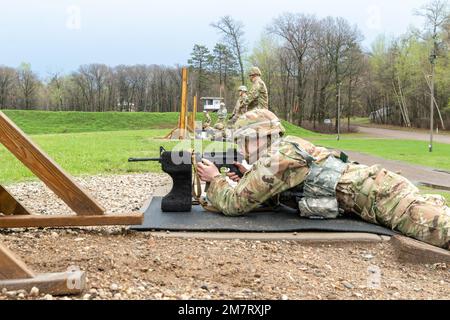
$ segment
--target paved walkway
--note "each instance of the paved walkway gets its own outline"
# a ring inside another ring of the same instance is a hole
[[[411,130],[412,131],[406,130],[400,130],[388,129],[380,128],[366,127],[359,126],[358,129],[360,133],[370,136],[378,138],[397,139],[416,140],[421,141],[429,141],[431,137],[427,133],[419,131]],[[434,134],[434,141],[436,142],[450,144],[450,135],[444,135],[440,134],[438,135]]]
[[[450,172],[438,171],[432,168],[408,164],[403,162],[393,160],[389,160],[369,155],[349,151],[345,151],[349,156],[352,161],[356,161],[362,164],[371,166],[378,164],[391,171],[396,172],[401,172],[402,175],[416,184],[425,184],[429,186],[434,186],[439,189],[450,190]]]

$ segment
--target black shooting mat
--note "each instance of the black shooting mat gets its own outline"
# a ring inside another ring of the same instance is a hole
[[[131,230],[142,231],[167,231],[212,232],[264,232],[268,233],[283,232],[337,232],[360,233],[367,233],[390,236],[396,234],[388,229],[356,219],[342,218],[331,220],[317,220],[301,219],[298,215],[281,212],[276,212],[253,213],[240,217],[227,217],[221,214],[207,212],[200,206],[193,206],[192,212],[184,213],[167,213],[161,211],[162,197],[155,197],[144,213],[144,223],[140,226],[134,226]]]

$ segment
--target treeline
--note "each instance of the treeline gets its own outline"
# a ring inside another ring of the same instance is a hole
[[[450,128],[450,58],[448,49],[450,44],[450,13],[447,1],[434,0],[415,12],[424,19],[424,28],[412,28],[405,34],[393,39],[381,36],[374,42],[370,52],[365,52],[362,47],[363,36],[358,28],[342,18],[329,17],[320,19],[313,15],[287,13],[275,18],[267,27],[262,37],[247,56],[242,24],[228,17],[222,18],[219,30],[235,61],[241,61],[235,52],[244,53],[244,63],[248,66],[255,65],[260,67],[270,95],[270,108],[286,119],[296,123],[315,127],[323,124],[326,119],[333,119],[337,129],[338,109],[341,117],[346,117],[349,125],[352,116],[368,116],[375,122],[408,126],[429,127],[431,101],[434,101],[435,128]],[[206,91],[210,88],[207,84],[217,83],[218,71],[213,63],[209,49],[195,44],[190,65],[196,71],[198,87]],[[243,75],[239,73],[230,89],[235,90]],[[235,63],[232,58],[231,69],[234,73]]]
[[[27,64],[22,64],[18,69],[0,66],[0,109],[37,109],[61,111],[86,111],[90,112],[117,111],[169,112],[177,110],[180,98],[181,74],[180,68],[152,65],[118,66],[113,68],[102,64],[93,64],[80,66],[78,70],[68,75],[62,75],[57,73],[50,75],[46,81],[40,80]]]
[[[425,28],[417,29],[412,28],[405,34],[393,40],[380,36],[374,43],[369,53],[362,48],[363,37],[358,27],[341,18],[329,17],[321,19],[313,15],[288,13],[278,16],[265,28],[262,38],[249,50],[243,24],[227,16],[210,25],[217,30],[220,39],[214,47],[209,48],[201,44],[195,44],[187,64],[190,69],[190,100],[194,96],[224,96],[229,112],[233,109],[237,96],[237,87],[243,84],[252,87],[244,71],[254,65],[260,67],[270,95],[270,108],[283,118],[292,122],[315,127],[323,124],[326,119],[332,119],[336,128],[338,113],[349,120],[354,116],[370,116],[373,121],[389,124],[429,127],[432,92],[437,121],[435,126],[450,128],[450,58],[448,49],[450,44],[450,16],[446,0],[434,0],[416,12],[424,18]],[[111,67],[99,64],[84,65],[69,75],[53,74],[42,80],[31,69],[29,65],[23,64],[18,68],[0,67],[0,108],[97,111],[177,111],[180,105],[181,67],[151,66],[144,65]]]
[[[340,102],[348,104],[341,110],[348,116],[358,113],[363,114],[363,93],[361,89],[362,79],[368,67],[368,58],[362,51],[361,44],[363,37],[357,27],[349,24],[344,18],[334,18],[318,19],[314,16],[299,14],[284,14],[273,21],[268,27],[262,38],[251,53],[247,55],[242,23],[235,21],[229,17],[222,18],[218,23],[213,25],[223,36],[222,41],[211,51],[203,45],[195,44],[189,61],[199,93],[218,91],[216,84],[220,84],[227,101],[228,109],[232,108],[238,85],[243,84],[251,87],[243,70],[239,67],[242,63],[248,67],[254,65],[260,67],[269,92],[270,100],[270,108],[282,117],[292,122],[302,124],[306,121],[310,121],[314,127],[326,119],[337,118],[337,106]]]
[[[323,19],[319,19],[314,16],[301,14],[285,14],[277,18],[273,22],[267,29],[267,34],[255,48],[250,58],[251,63],[260,66],[264,74],[271,98],[271,108],[291,121],[301,124],[306,121],[311,122],[313,127],[323,123],[325,119],[338,119],[338,105],[341,105],[341,115],[349,117],[355,114],[364,114],[363,105],[364,94],[361,86],[367,67],[367,57],[363,52],[361,43],[363,38],[359,29],[344,19],[330,17]]]

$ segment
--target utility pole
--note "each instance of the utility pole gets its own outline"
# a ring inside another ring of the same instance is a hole
[[[337,115],[338,113],[337,126],[337,141],[340,141],[340,127],[341,109],[341,82],[339,82],[338,85],[338,107],[337,105],[338,110]]]
[[[437,46],[436,37],[434,37],[433,47],[432,52],[430,56],[431,70],[430,88],[431,92],[430,91],[431,96],[430,109],[430,136],[429,153],[433,152],[434,119],[434,105],[435,101],[434,92],[435,82],[434,84],[435,72],[435,64],[437,57]]]
[[[430,54],[429,61],[431,65],[430,86],[430,99],[431,97],[430,106],[430,138],[429,153],[433,152],[433,142],[434,120],[434,105],[436,104],[434,91],[435,87],[435,66],[439,50],[438,46],[439,32],[443,30],[450,21],[450,9],[448,4],[448,0],[434,0],[423,6],[421,10],[416,13],[419,16],[425,18],[425,27],[431,31],[431,37],[433,47]],[[439,114],[439,107],[437,106]]]

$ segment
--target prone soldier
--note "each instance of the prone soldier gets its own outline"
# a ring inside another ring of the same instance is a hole
[[[207,200],[212,207],[228,216],[238,216],[247,214],[267,202],[277,205],[289,206],[303,217],[310,218],[334,218],[341,214],[356,214],[366,221],[393,229],[418,240],[450,250],[450,210],[443,197],[435,195],[424,195],[407,179],[379,166],[367,166],[348,162],[341,154],[324,148],[318,147],[307,141],[296,137],[283,137],[285,130],[276,115],[266,109],[255,109],[240,117],[235,126],[234,136],[246,159],[253,167],[249,170],[236,163],[244,175],[242,179],[233,173],[228,176],[239,184],[235,187],[230,186],[214,165],[207,161],[198,164],[198,174],[202,180],[211,183],[207,195]]]

